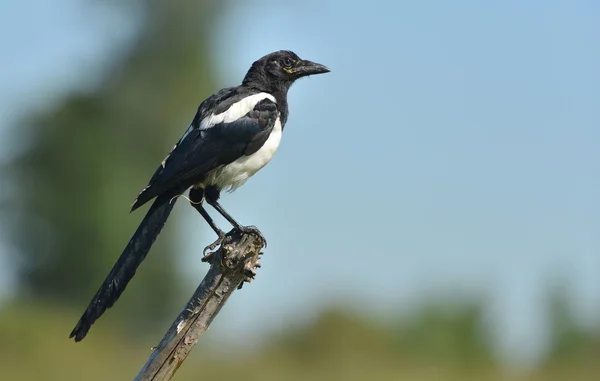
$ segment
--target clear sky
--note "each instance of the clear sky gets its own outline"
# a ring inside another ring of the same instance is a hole
[[[232,324],[240,334],[244,329],[284,329],[297,312],[310,316],[315,306],[343,300],[383,312],[412,309],[426,296],[461,298],[473,296],[485,298],[489,326],[509,358],[529,358],[545,345],[543,299],[549,281],[557,275],[570,288],[572,301],[581,320],[590,324],[600,310],[600,165],[600,51],[598,47],[600,3],[593,1],[470,1],[370,2],[305,0],[298,2],[239,2],[218,24],[212,44],[222,86],[237,85],[252,61],[273,50],[286,49],[331,67],[332,73],[303,80],[293,86],[289,95],[290,115],[281,147],[272,162],[235,194],[223,196],[223,204],[242,222],[259,226],[270,242],[257,280],[233,298],[215,324],[215,331]],[[113,14],[86,14],[75,0],[29,1],[0,4],[0,47],[12,53],[0,59],[0,123],[4,124],[31,104],[44,102],[44,91],[87,81],[84,69],[126,36],[128,29]],[[185,267],[197,279],[205,269],[198,258],[198,243],[184,238],[189,244]],[[188,229],[207,229],[191,209],[180,206],[176,213],[195,222]],[[9,151],[0,144],[0,159]],[[36,28],[23,28],[23,18]]]

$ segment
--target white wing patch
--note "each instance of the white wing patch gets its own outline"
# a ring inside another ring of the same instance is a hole
[[[266,93],[258,93],[244,98],[233,104],[225,111],[217,115],[213,114],[203,119],[200,125],[200,130],[205,130],[219,123],[230,123],[239,119],[254,109],[254,108],[260,101],[268,99],[276,104],[276,101],[273,95]]]

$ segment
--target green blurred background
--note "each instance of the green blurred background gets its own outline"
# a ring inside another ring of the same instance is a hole
[[[295,84],[290,93],[291,116],[285,142],[275,161],[244,188],[222,200],[242,222],[260,226],[270,242],[256,280],[233,297],[176,376],[175,380],[476,380],[600,380],[600,271],[598,229],[598,110],[598,74],[592,70],[600,55],[591,42],[600,30],[592,21],[600,10],[593,2],[490,5],[461,2],[454,7],[435,2],[412,5],[389,2],[158,1],[140,0],[129,3],[63,0],[51,3],[37,1],[0,5],[2,27],[0,163],[1,279],[0,332],[0,371],[4,380],[131,380],[203,276],[200,250],[214,238],[197,215],[181,203],[119,303],[97,322],[82,344],[67,340],[68,334],[140,221],[143,212],[127,215],[128,206],[191,120],[199,102],[218,88],[237,84],[253,60],[275,49],[289,49],[332,68],[332,73]],[[514,116],[515,121],[494,122],[498,108]],[[537,30],[576,30],[566,37]],[[534,73],[554,68],[538,78]],[[555,166],[556,156],[567,157]]]

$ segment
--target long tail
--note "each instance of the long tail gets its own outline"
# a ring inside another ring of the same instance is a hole
[[[144,259],[159,234],[172,210],[176,200],[172,198],[179,194],[180,190],[174,190],[159,196],[154,202],[124,250],[71,333],[70,338],[74,338],[76,342],[80,341],[86,336],[92,325],[102,314],[116,302],[135,273],[138,267]]]

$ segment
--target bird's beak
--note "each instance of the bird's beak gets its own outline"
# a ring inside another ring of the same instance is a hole
[[[300,64],[292,69],[292,73],[298,78],[306,76],[311,75],[326,73],[330,72],[330,69],[323,65],[307,60],[303,60]]]

